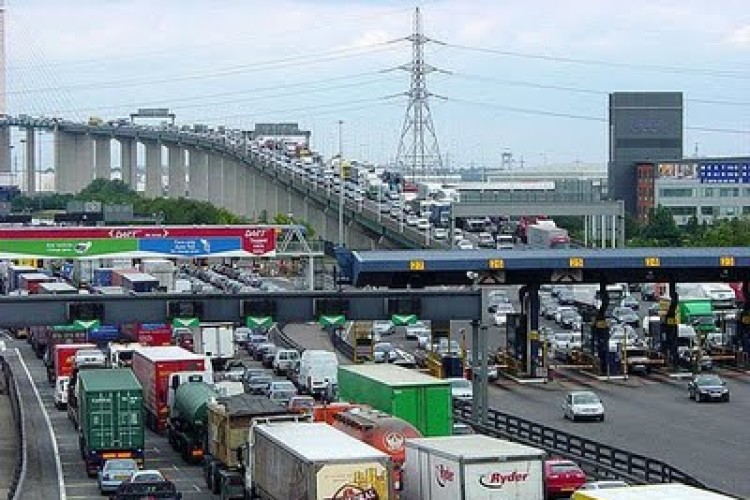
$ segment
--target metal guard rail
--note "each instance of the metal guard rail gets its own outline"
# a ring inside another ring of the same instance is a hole
[[[454,417],[458,420],[470,424],[481,433],[518,442],[543,449],[549,453],[578,461],[584,470],[600,478],[618,479],[640,484],[677,482],[717,492],[696,479],[662,461],[616,448],[518,417],[513,416],[488,407],[488,422],[484,424],[475,422],[472,418],[471,403],[454,400]]]
[[[0,354],[0,376],[3,380],[0,384],[0,394],[6,391],[10,401],[16,435],[19,441],[17,448],[16,464],[12,480],[9,486],[7,497],[8,500],[19,498],[20,493],[19,488],[22,483],[22,476],[24,469],[24,463],[26,440],[22,410],[20,404],[18,391],[12,371],[6,360]]]
[[[336,333],[335,329],[329,327],[329,336],[334,349],[338,351],[349,360],[354,360],[354,347],[348,343]]]
[[[290,349],[294,349],[301,353],[306,349],[294,341],[287,335],[283,331],[283,325],[275,324],[269,328],[269,333],[275,332],[274,336],[277,341],[282,345]]]

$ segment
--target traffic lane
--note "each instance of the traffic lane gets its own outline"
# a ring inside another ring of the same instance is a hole
[[[67,412],[58,410],[54,406],[54,391],[47,381],[46,369],[42,363],[26,345],[23,354],[35,384],[41,395],[43,403],[49,414],[58,446],[62,468],[66,494],[69,499],[77,499],[90,498],[99,496],[96,479],[88,477],[81,456],[77,432],[67,416]],[[203,499],[214,498],[205,487],[200,466],[193,466],[183,463],[179,455],[172,450],[166,438],[146,430],[145,452],[146,458],[144,467],[159,469],[170,480],[174,482],[185,498]]]
[[[694,403],[687,398],[687,382],[665,377],[661,380],[644,379],[637,385],[621,382],[600,382],[585,376],[572,377],[542,385],[517,385],[504,380],[489,389],[489,406],[505,412],[632,452],[660,459],[710,485],[743,497],[750,497],[750,484],[747,480],[747,469],[750,463],[747,445],[750,441],[750,433],[746,421],[750,405],[750,383],[746,377],[727,380],[733,397],[731,403]],[[565,392],[578,389],[588,389],[596,391],[604,401],[606,416],[605,422],[575,423],[565,420],[562,415],[562,403]]]

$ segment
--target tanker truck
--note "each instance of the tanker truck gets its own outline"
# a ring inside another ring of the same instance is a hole
[[[202,461],[204,456],[208,414],[208,405],[216,396],[216,392],[212,386],[204,382],[186,382],[177,387],[169,409],[170,413],[167,424],[168,440],[173,449],[181,454],[183,461],[190,463],[198,463]]]

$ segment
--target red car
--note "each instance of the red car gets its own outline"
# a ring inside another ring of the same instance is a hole
[[[554,498],[560,496],[568,496],[583,485],[586,481],[586,475],[578,465],[570,460],[562,459],[551,459],[545,461],[544,468],[544,472],[547,494],[547,498]]]

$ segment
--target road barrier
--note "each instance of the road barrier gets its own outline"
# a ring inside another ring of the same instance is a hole
[[[0,383],[2,384],[0,394],[7,394],[10,401],[13,419],[13,424],[15,428],[17,438],[20,442],[17,448],[17,454],[16,465],[12,480],[9,486],[7,498],[9,500],[20,498],[25,472],[24,462],[26,447],[26,437],[24,427],[24,417],[14,376],[7,362],[4,357],[0,354]]]
[[[701,488],[708,489],[705,484],[682,471],[662,461],[620,449],[489,408],[487,414],[487,423],[478,423],[473,419],[471,403],[454,400],[454,416],[457,420],[471,425],[480,433],[541,448],[553,455],[575,460],[588,473],[598,478],[618,479],[637,484],[664,483],[677,482]]]
[[[294,341],[287,335],[283,331],[283,326],[275,324],[269,328],[270,337],[275,339],[279,343],[285,347],[291,349],[295,349],[301,353],[306,349]]]

